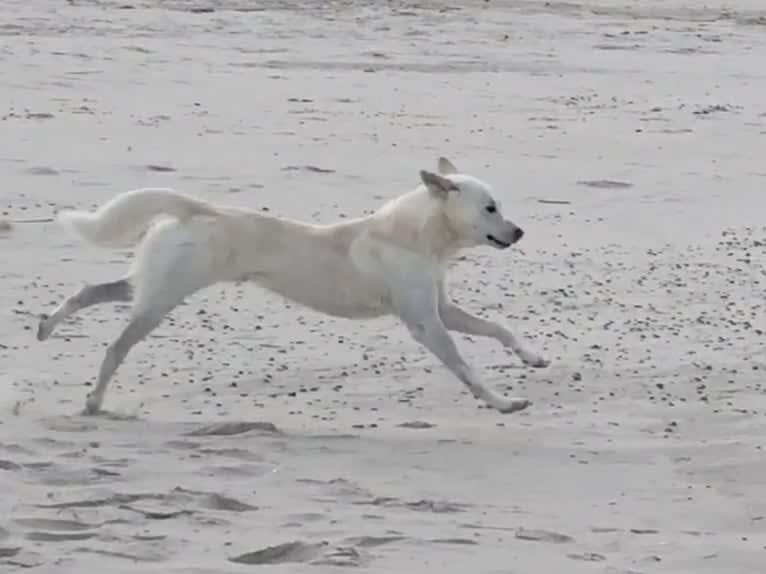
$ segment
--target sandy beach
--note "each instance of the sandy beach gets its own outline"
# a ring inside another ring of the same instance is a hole
[[[230,0],[4,0],[0,29],[0,572],[232,574],[257,571],[479,574],[762,574],[766,560],[766,315],[764,307],[766,224],[766,9],[760,1],[668,1],[293,2]],[[461,350],[491,388],[532,399],[528,410],[508,417],[484,408],[392,319],[352,322],[320,316],[248,285],[220,285],[194,295],[129,356],[109,390],[105,417],[79,415],[105,349],[127,320],[124,306],[90,308],[66,323],[44,344],[34,340],[37,318],[85,283],[116,279],[126,270],[131,252],[102,250],[75,240],[50,220],[59,208],[91,208],[123,190],[164,185],[213,200],[321,223],[358,215],[417,185],[419,168],[434,169],[439,154],[493,184],[507,216],[527,230],[517,249],[467,251],[451,270],[451,294],[470,311],[505,322],[554,361],[547,370],[528,369],[493,341],[458,337]]]

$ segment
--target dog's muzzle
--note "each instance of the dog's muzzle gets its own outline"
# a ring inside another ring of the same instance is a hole
[[[516,228],[514,231],[510,241],[504,241],[499,239],[493,235],[487,235],[486,237],[488,241],[499,248],[504,249],[510,247],[510,245],[519,241],[524,236],[524,231],[520,228]]]

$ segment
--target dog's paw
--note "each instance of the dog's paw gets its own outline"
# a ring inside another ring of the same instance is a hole
[[[50,335],[52,331],[52,326],[50,323],[49,317],[46,315],[42,315],[39,322],[36,336],[38,341],[43,341],[47,339]]]
[[[550,365],[551,361],[537,354],[532,352],[521,354],[520,358],[524,364],[536,368],[544,368]]]
[[[95,415],[101,412],[102,399],[93,393],[89,393],[86,399],[86,403],[82,413],[83,415],[90,416]]]
[[[525,409],[533,403],[529,400],[524,398],[514,398],[505,400],[493,406],[502,414],[510,414]]]

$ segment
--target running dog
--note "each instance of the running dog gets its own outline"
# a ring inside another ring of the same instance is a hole
[[[372,215],[323,226],[269,216],[252,210],[212,204],[169,189],[139,189],[119,194],[94,212],[69,210],[58,213],[58,221],[88,242],[107,247],[138,247],[130,272],[115,281],[85,286],[40,321],[36,338],[46,340],[61,321],[86,307],[107,302],[132,302],[131,318],[119,337],[107,347],[94,389],[87,395],[85,413],[94,414],[100,410],[109,381],[132,347],[149,335],[170,311],[194,292],[219,282],[250,281],[308,308],[337,317],[363,319],[392,315],[398,317],[415,339],[437,357],[466,386],[473,396],[502,413],[513,413],[529,406],[527,398],[505,398],[486,388],[460,354],[449,331],[494,338],[528,365],[545,368],[550,362],[521,343],[505,326],[468,314],[448,298],[444,283],[447,261],[460,250],[484,245],[504,250],[520,240],[524,233],[520,227],[504,218],[488,184],[459,170],[443,156],[438,162],[438,173],[420,170],[420,183],[415,189],[385,203]]]

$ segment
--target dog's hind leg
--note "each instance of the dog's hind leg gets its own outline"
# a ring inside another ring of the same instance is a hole
[[[116,281],[93,285],[87,285],[74,295],[68,298],[48,316],[43,316],[38,324],[37,339],[42,341],[48,338],[59,323],[80,310],[98,304],[110,302],[129,302],[132,298],[132,287],[129,278],[124,278]]]
[[[158,326],[166,314],[171,310],[173,306],[167,306],[163,308],[150,308],[143,311],[133,317],[120,335],[107,349],[100,368],[96,385],[92,392],[88,394],[86,401],[85,414],[94,414],[100,410],[109,381],[132,347],[148,336],[150,332]]]
[[[118,338],[108,346],[101,365],[95,387],[87,397],[85,412],[89,415],[100,410],[110,380],[131,349],[150,334],[161,322],[165,316],[190,295],[214,282],[215,278],[213,271],[214,258],[207,245],[207,236],[194,237],[195,228],[180,226],[172,220],[167,220],[151,229],[138,252],[132,273],[133,299],[132,318]]]

